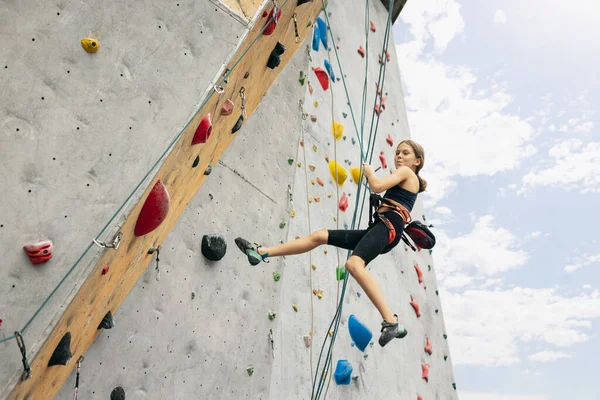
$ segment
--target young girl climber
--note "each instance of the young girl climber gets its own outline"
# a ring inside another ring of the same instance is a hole
[[[407,334],[407,330],[399,324],[397,315],[393,314],[377,282],[365,267],[379,255],[387,253],[399,243],[405,225],[410,222],[410,214],[418,194],[426,189],[427,183],[418,175],[424,164],[424,152],[423,147],[411,140],[403,140],[397,147],[394,159],[395,171],[384,178],[377,178],[371,165],[363,164],[362,172],[373,192],[377,193],[386,192],[374,216],[376,221],[367,229],[355,230],[329,230],[323,229],[313,232],[308,236],[272,247],[254,246],[248,241],[238,237],[235,241],[240,250],[246,254],[250,263],[256,265],[268,257],[295,255],[304,253],[324,244],[354,251],[345,264],[345,268],[360,285],[379,312],[383,319],[379,344],[383,347],[394,338],[404,338]]]

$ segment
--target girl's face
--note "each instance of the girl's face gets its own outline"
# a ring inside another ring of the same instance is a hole
[[[406,166],[412,169],[421,163],[421,160],[416,158],[414,151],[410,145],[403,143],[398,146],[396,151],[395,158],[395,165],[396,169],[402,166]]]

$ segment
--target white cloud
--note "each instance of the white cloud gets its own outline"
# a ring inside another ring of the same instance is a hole
[[[550,345],[566,347],[587,341],[591,330],[591,320],[600,318],[600,291],[568,297],[557,294],[556,289],[533,289],[516,287],[512,289],[478,290],[468,290],[460,294],[443,291],[439,294],[443,300],[446,324],[454,365],[468,364],[473,365],[496,366],[520,363],[519,344],[533,341]]]
[[[478,78],[469,67],[447,65],[435,59],[433,54],[423,52],[430,41],[440,53],[464,28],[459,5],[453,0],[429,0],[421,3],[408,3],[401,15],[414,37],[412,41],[397,45],[398,60],[405,88],[408,117],[414,139],[424,145],[429,161],[422,174],[430,183],[427,193],[430,207],[445,198],[456,186],[452,176],[466,176],[489,175],[513,169],[518,166],[520,161],[532,155],[537,151],[531,144],[535,130],[526,120],[507,112],[505,108],[513,102],[504,82],[498,82],[493,79],[481,89],[476,89],[476,85],[481,86]],[[447,150],[456,148],[456,143],[461,143],[460,152]]]
[[[460,399],[463,400],[549,400],[551,397],[544,395],[532,395],[510,394],[491,393],[473,392],[468,392],[460,391]]]
[[[500,25],[503,25],[507,23],[507,18],[505,12],[502,10],[497,10],[494,15],[493,23]]]
[[[530,189],[537,186],[542,186],[559,187],[568,190],[578,190],[583,194],[593,192],[600,192],[600,142],[590,142],[585,144],[579,139],[568,139],[562,141],[550,149],[548,153],[551,165],[544,167],[535,167],[527,174],[523,178],[523,186],[518,193],[525,193]]]
[[[438,278],[442,287],[447,283],[455,288],[461,282],[466,284],[474,282],[463,278],[459,279],[460,273],[476,270],[473,278],[482,281],[494,275],[523,266],[528,259],[528,255],[518,247],[520,241],[514,234],[503,228],[497,228],[493,226],[494,218],[490,214],[477,219],[471,232],[451,239],[443,230],[436,230],[436,250],[435,255],[436,263],[440,265],[438,269]]]
[[[574,263],[568,264],[565,267],[565,271],[570,273],[575,271],[585,266],[597,263],[600,263],[600,253],[595,255],[587,255],[577,258]]]
[[[449,208],[445,206],[439,206],[434,208],[434,212],[443,216],[447,217],[451,217],[453,214],[452,210]]]
[[[532,355],[528,357],[529,360],[539,362],[551,362],[556,360],[568,358],[572,358],[572,355],[563,352],[549,351],[542,351]]]

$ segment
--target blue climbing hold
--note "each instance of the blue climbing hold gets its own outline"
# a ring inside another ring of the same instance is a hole
[[[315,23],[313,33],[312,50],[315,51],[319,51],[320,41],[320,32],[319,25]]]
[[[320,38],[321,41],[325,48],[326,51],[328,47],[327,42],[327,27],[325,22],[319,17],[317,19],[317,24],[319,28]]]
[[[331,78],[332,82],[335,83],[335,78],[332,66],[331,65],[327,59],[324,60],[325,67],[328,73]]]
[[[364,352],[365,349],[371,340],[373,335],[372,334],[368,327],[361,322],[352,314],[349,318],[348,323],[348,327],[351,338],[355,342],[356,346],[359,350]]]
[[[337,385],[349,385],[351,381],[351,376],[353,369],[350,363],[346,360],[338,360],[334,377]]]

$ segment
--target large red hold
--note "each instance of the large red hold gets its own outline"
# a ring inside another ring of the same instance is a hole
[[[326,71],[325,71],[319,67],[315,67],[317,68],[313,68],[314,72],[316,75],[324,91],[327,91],[329,87],[329,77]]]
[[[170,197],[166,188],[160,179],[159,179],[147,197],[138,217],[134,231],[135,236],[142,236],[156,229],[164,220],[167,215],[170,208]]]
[[[382,168],[386,169],[387,167],[387,162],[383,151],[381,151],[379,157],[381,162]]]
[[[206,143],[212,131],[212,127],[211,116],[209,112],[203,119],[198,126],[195,133],[194,137],[192,141],[192,145],[200,143]]]
[[[426,339],[426,344],[424,348],[424,351],[428,353],[430,355],[432,355],[432,345],[428,337]]]
[[[411,297],[411,301],[410,303],[411,305],[415,311],[417,318],[421,317],[420,308],[418,304],[415,299],[414,299],[411,294],[410,299]]]
[[[53,252],[53,242],[49,240],[45,240],[37,243],[32,243],[28,244],[23,247],[28,256],[30,260],[33,264],[40,264],[44,263],[48,261],[52,258]]]
[[[274,7],[268,15],[267,20],[269,21],[267,26],[266,27],[263,31],[263,35],[270,35],[273,33],[277,26],[277,22],[281,16],[281,9],[278,11],[276,16],[273,20],[272,18],[274,14],[275,9]],[[264,17],[264,12],[263,15]]]
[[[423,274],[418,264],[415,264],[414,267],[416,271],[418,278],[418,282],[421,283],[423,282]]]
[[[388,134],[388,137],[386,139],[387,143],[391,146],[393,146],[393,137],[392,139],[391,134]]]
[[[422,363],[422,379],[424,379],[427,383],[428,381],[428,376],[430,365],[425,363]]]

